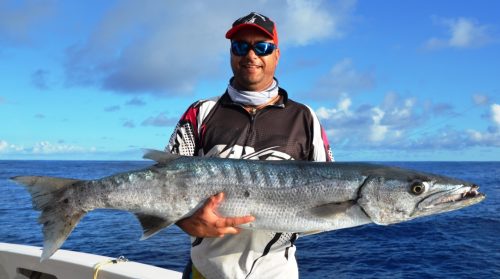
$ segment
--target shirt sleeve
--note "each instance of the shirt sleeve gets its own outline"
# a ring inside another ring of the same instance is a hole
[[[333,154],[330,147],[326,132],[325,131],[320,123],[318,118],[314,111],[309,107],[308,107],[313,119],[313,138],[312,142],[313,148],[312,161],[327,162],[333,162],[334,160]]]
[[[175,128],[165,149],[166,152],[187,156],[193,156],[197,155],[199,147],[198,122],[197,124],[198,119],[199,107],[197,102],[190,106],[182,116]]]

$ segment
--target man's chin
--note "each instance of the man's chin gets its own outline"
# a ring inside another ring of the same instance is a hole
[[[246,79],[242,79],[238,80],[236,85],[242,88],[236,88],[242,90],[254,91],[258,91],[261,80],[260,80],[253,78],[244,78]]]

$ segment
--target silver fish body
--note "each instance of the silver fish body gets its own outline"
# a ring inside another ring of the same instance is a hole
[[[39,222],[43,224],[44,248],[42,259],[48,258],[60,247],[79,221],[87,212],[99,208],[110,208],[129,211],[136,215],[144,230],[143,238],[149,237],[160,230],[194,213],[211,196],[221,192],[225,192],[225,199],[218,209],[222,216],[237,216],[254,215],[255,221],[242,227],[247,229],[283,232],[296,232],[307,234],[358,226],[372,222],[383,225],[401,222],[418,217],[457,209],[480,202],[485,198],[476,185],[457,179],[396,168],[377,165],[354,163],[328,163],[293,161],[260,161],[178,156],[158,151],[150,151],[145,157],[156,160],[157,164],[148,168],[88,181],[47,177],[21,176],[12,179],[26,186],[32,195],[34,208],[41,211]]]

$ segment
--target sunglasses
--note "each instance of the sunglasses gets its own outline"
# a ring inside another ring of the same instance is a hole
[[[276,45],[272,43],[268,42],[258,42],[254,44],[253,45],[247,42],[241,41],[232,41],[231,44],[231,52],[236,56],[246,56],[250,50],[251,48],[257,56],[266,56],[270,54],[276,49]]]

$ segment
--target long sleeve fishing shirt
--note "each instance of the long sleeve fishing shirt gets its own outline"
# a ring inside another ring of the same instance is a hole
[[[286,91],[280,87],[279,92],[280,98],[278,102],[260,109],[249,109],[238,103],[233,102],[227,93],[207,100],[201,100],[191,105],[183,115],[177,125],[166,148],[169,152],[189,156],[206,156],[243,159],[270,160],[334,161],[327,138],[313,110],[309,107],[289,99]],[[243,230],[239,235],[227,235],[222,238],[192,238],[191,259],[196,269],[207,278],[298,278],[298,270],[295,254],[294,242],[298,234],[288,233]]]

